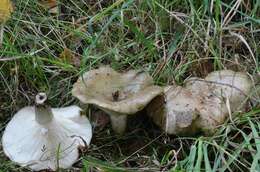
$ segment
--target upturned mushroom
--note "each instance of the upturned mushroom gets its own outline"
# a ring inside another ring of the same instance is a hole
[[[59,168],[65,169],[70,167],[78,160],[79,154],[78,147],[87,146],[89,145],[92,137],[92,128],[87,118],[80,115],[81,109],[76,106],[72,106],[61,108],[50,108],[46,103],[47,97],[45,93],[39,93],[36,97],[36,105],[25,107],[18,111],[7,125],[2,138],[2,144],[4,152],[10,159],[21,166],[25,166],[33,170],[39,171],[40,170],[55,170]]]
[[[80,101],[86,104],[92,104],[96,106],[110,115],[112,127],[115,132],[119,134],[123,134],[126,128],[127,122],[127,115],[135,114],[143,109],[153,98],[162,93],[162,88],[153,85],[153,80],[147,73],[139,71],[131,70],[125,73],[121,74],[115,71],[111,68],[107,66],[98,69],[92,70],[87,72],[74,84],[72,92],[73,96],[77,97]]]
[[[186,85],[183,87],[176,87],[172,86],[171,89],[165,89],[164,94],[164,98],[160,100],[157,98],[148,105],[148,115],[150,115],[157,124],[169,134],[193,134],[201,130],[205,133],[209,134],[214,132],[216,128],[224,122],[233,112],[245,110],[246,100],[247,99],[252,87],[252,82],[245,73],[230,71],[232,70],[223,70],[210,73],[205,79],[196,78],[192,78],[186,81]],[[157,109],[153,109],[159,102],[164,102]]]
[[[9,0],[1,0],[0,3],[0,47],[2,44],[3,40],[4,26],[6,22],[11,16],[12,10],[13,12],[13,7],[11,1]]]

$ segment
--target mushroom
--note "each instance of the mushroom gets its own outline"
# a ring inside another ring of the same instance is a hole
[[[232,113],[238,111],[245,111],[246,100],[252,89],[253,83],[247,75],[246,73],[239,72],[235,72],[231,70],[221,70],[219,71],[215,71],[208,74],[205,79],[189,79],[186,84],[186,88],[190,90],[197,95],[200,95],[203,99],[203,104],[200,109],[200,117],[196,122],[198,127],[202,129],[206,133],[213,133],[217,126],[223,124],[227,117],[230,117],[232,121]]]
[[[0,46],[2,45],[3,39],[4,27],[5,23],[11,16],[12,10],[13,12],[13,7],[11,1],[9,0],[1,0],[0,3]]]
[[[40,93],[36,95],[36,106],[27,106],[18,111],[7,125],[2,138],[2,142],[4,153],[14,162],[22,166],[26,166],[33,170],[37,171],[46,169],[49,170],[55,170],[59,168],[68,168],[72,166],[72,164],[76,162],[79,156],[78,147],[89,145],[92,135],[92,129],[90,123],[86,117],[80,115],[81,109],[77,106],[72,106],[61,108],[50,108],[46,103],[47,97],[45,93]]]
[[[112,127],[115,132],[119,134],[123,134],[126,128],[127,120],[127,115],[135,114],[143,109],[151,100],[162,92],[162,89],[158,86],[153,86],[153,79],[146,73],[139,71],[131,70],[125,73],[121,74],[115,71],[111,67],[105,66],[97,69],[86,72],[83,76],[79,78],[77,82],[74,84],[72,92],[73,96],[77,97],[80,101],[86,104],[92,104],[96,106],[110,115]]]
[[[218,126],[224,123],[227,117],[237,110],[244,111],[246,99],[252,88],[252,82],[245,73],[230,71],[232,70],[223,70],[210,73],[205,79],[196,78],[190,78],[186,83],[184,87],[179,87],[173,86],[169,89],[165,89],[164,94],[164,99],[155,98],[147,108],[148,114],[153,118],[154,122],[169,134],[193,134],[202,130],[204,133],[209,134],[213,133]]]
[[[196,132],[196,128],[193,124],[194,120],[198,117],[198,113],[197,108],[199,105],[199,97],[194,95],[188,90],[182,87],[178,86],[168,86],[164,88],[164,95],[157,96],[156,98],[152,100],[147,107],[147,114],[153,119],[154,123],[162,128],[166,133],[171,134],[175,134],[182,135],[194,133]]]

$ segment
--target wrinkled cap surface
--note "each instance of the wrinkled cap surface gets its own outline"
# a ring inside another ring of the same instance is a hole
[[[247,97],[250,93],[252,86],[252,82],[248,76],[244,73],[240,72],[236,72],[229,70],[221,70],[219,71],[211,72],[205,79],[197,78],[196,77],[188,79],[185,84],[185,87],[193,93],[202,97],[202,103],[198,109],[200,114],[199,118],[196,121],[197,125],[201,127],[201,129],[207,132],[212,132],[219,125],[223,124],[229,115],[229,108],[231,113],[239,110],[243,110],[245,106],[245,101]]]
[[[38,170],[48,169],[55,170],[58,168],[69,168],[72,164],[76,162],[79,156],[78,147],[89,145],[92,135],[92,128],[87,118],[80,115],[81,108],[74,106],[69,106],[71,107],[59,108],[53,108],[52,110],[54,117],[52,121],[45,125],[41,125],[35,121],[35,107],[26,107],[17,112],[10,122],[8,124],[3,135],[2,140],[3,149],[6,155],[13,161],[22,166],[27,166],[33,170],[40,171]]]
[[[5,23],[11,16],[11,14],[13,10],[12,4],[10,0],[1,0],[0,3],[0,24]]]
[[[197,109],[199,114],[197,120],[193,123],[198,127],[195,127],[202,130],[205,132],[213,132],[216,127],[221,124],[223,124],[228,114],[228,110],[225,103],[222,98],[218,95],[214,94],[214,91],[215,87],[211,82],[207,82],[205,79],[194,77],[192,77],[185,81],[185,88],[192,92],[192,94],[196,95],[200,100],[200,104],[198,104]]]
[[[197,106],[199,108],[199,97],[195,96],[188,90],[182,87],[178,86],[169,86],[164,88],[164,96],[157,97],[148,105],[147,110],[148,115],[152,117],[153,121],[164,130],[167,134],[193,134],[196,130],[194,124],[193,126],[193,122],[198,116]]]
[[[229,70],[221,70],[219,71],[211,72],[205,79],[195,78],[191,78],[186,81],[186,85],[185,86],[186,88],[191,90],[193,93],[206,96],[218,97],[218,98],[223,100],[224,103],[228,98],[230,105],[231,110],[233,111],[241,109],[245,103],[246,98],[249,96],[251,89],[252,91],[253,83],[251,79],[244,73],[240,72],[236,72]]]
[[[111,68],[106,66],[107,67],[101,67],[97,69],[86,72],[83,76],[79,78],[77,82],[74,84],[72,92],[73,96],[77,97],[81,102],[88,104],[93,104],[97,106],[101,109],[110,114],[114,114],[118,115],[123,114],[127,115],[130,114],[134,114],[139,111],[143,109],[154,97],[160,94],[163,90],[159,87],[153,85],[153,81],[151,77],[147,74],[143,72],[139,71],[131,70],[125,73],[121,74],[115,71]]]

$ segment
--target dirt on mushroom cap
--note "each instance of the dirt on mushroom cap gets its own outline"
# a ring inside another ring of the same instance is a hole
[[[151,77],[147,74],[143,72],[131,70],[123,74],[118,73],[111,68],[106,66],[107,67],[101,67],[98,69],[89,71],[82,76],[74,85],[72,92],[72,94],[84,103],[93,104],[103,109],[106,109],[119,114],[133,114],[143,109],[148,102],[153,98],[162,92],[161,88],[153,85],[153,81]]]
[[[223,124],[230,114],[236,111],[245,111],[246,100],[252,87],[252,82],[246,74],[244,73],[227,70],[211,72],[205,79],[195,77],[187,80],[184,87],[172,86],[168,89],[164,89],[164,99],[155,98],[148,107],[148,114],[153,118],[154,122],[169,134],[176,134],[180,135],[185,134],[191,135],[202,130],[207,134],[212,134],[219,125]],[[159,103],[162,106],[158,106]]]

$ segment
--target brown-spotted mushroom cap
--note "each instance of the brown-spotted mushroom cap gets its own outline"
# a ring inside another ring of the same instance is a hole
[[[96,106],[104,111],[110,115],[112,126],[115,132],[120,134],[124,133],[126,126],[127,115],[134,114],[143,109],[151,100],[162,92],[161,88],[153,85],[153,80],[147,73],[139,71],[131,70],[127,72],[122,74],[117,72],[111,68],[107,66],[86,72],[83,76],[79,78],[77,82],[74,84],[72,92],[73,96],[77,97],[81,102],[88,104],[92,104]]]
[[[51,108],[45,104],[47,98],[45,93],[39,93],[36,97],[36,106],[28,106],[23,108],[16,113],[5,129],[2,139],[2,144],[4,152],[11,160],[20,165],[28,167],[33,170],[37,171],[44,170],[55,170],[59,168],[69,168],[79,159],[79,147],[89,145],[92,137],[92,128],[88,119],[80,114],[81,110],[78,106],[72,106],[61,108]]]
[[[164,88],[164,97],[157,97],[147,106],[148,114],[154,119],[152,120],[169,134],[192,134],[201,130],[208,134],[212,134],[219,125],[223,124],[230,114],[237,110],[243,110],[245,103],[244,103],[252,87],[252,82],[245,73],[235,72],[228,70],[223,70],[210,73],[205,79],[197,78],[191,78],[187,80],[184,87],[175,87],[173,86]]]
[[[194,120],[198,117],[198,111],[197,109],[200,105],[200,98],[194,95],[188,90],[182,87],[178,86],[168,86],[164,88],[164,95],[156,97],[147,107],[147,114],[153,119],[154,123],[161,127],[166,133],[171,134],[176,134],[181,135],[186,134],[190,135],[195,133],[197,130],[194,124]]]

